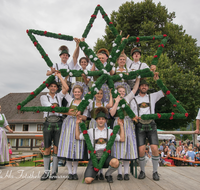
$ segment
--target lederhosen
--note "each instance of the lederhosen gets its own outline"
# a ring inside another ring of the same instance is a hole
[[[147,138],[150,144],[158,145],[157,127],[155,121],[153,120],[144,120],[140,119],[138,123],[136,123],[136,135],[137,143],[138,147],[146,144],[146,138]],[[135,100],[137,107],[138,115],[139,117],[139,110],[142,106],[142,102],[141,104],[138,104],[135,98],[133,99]],[[151,107],[150,94],[149,95],[149,103],[146,103],[147,107],[149,107],[150,109],[150,115],[151,113]]]
[[[58,147],[59,140],[60,136],[61,129],[63,120],[62,121],[62,116],[50,115],[49,116],[49,111],[46,119],[44,123],[43,132],[44,143],[44,147],[47,148],[51,146],[53,140],[53,144]],[[57,97],[56,98],[59,106],[59,103]],[[49,102],[50,102],[48,95],[47,97]]]
[[[98,172],[95,171],[92,163],[92,160],[90,159],[84,175],[84,178],[89,177],[95,178]],[[109,155],[106,160],[103,166],[103,168],[108,168],[109,166],[109,164],[111,160],[111,159],[115,158],[113,156]],[[94,151],[95,149],[96,144],[101,144],[99,143],[101,139],[95,139],[95,129],[93,129],[93,137]],[[103,150],[97,150],[96,152],[96,156],[99,163],[99,159],[100,160],[102,155],[103,155],[104,150],[102,149]],[[107,145],[108,139],[108,128],[107,130],[107,139],[103,139],[102,138],[102,142],[104,140],[104,141]],[[103,142],[102,144],[104,144]]]
[[[127,82],[129,85],[131,89],[132,90],[135,84],[135,80],[131,79],[133,80],[128,80]],[[140,70],[142,64],[142,62],[139,66],[138,70]],[[130,70],[133,63],[131,63],[131,66],[130,64],[129,68]]]

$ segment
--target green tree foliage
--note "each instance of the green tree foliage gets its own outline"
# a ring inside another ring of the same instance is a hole
[[[144,2],[134,3],[133,1],[124,3],[120,6],[118,11],[113,11],[111,15],[111,20],[119,33],[122,29],[122,34],[125,38],[127,35],[134,36],[146,36],[167,34],[169,39],[164,49],[164,52],[159,61],[157,66],[157,70],[161,79],[178,101],[182,104],[189,114],[188,120],[157,120],[158,128],[168,130],[184,127],[189,123],[195,119],[200,103],[200,85],[199,81],[200,73],[200,62],[199,57],[200,53],[200,49],[197,45],[197,40],[186,34],[182,27],[172,22],[175,17],[175,13],[168,13],[167,8],[159,3],[157,5],[151,0],[145,0]],[[125,52],[128,57],[132,48],[136,46],[142,48],[142,56],[141,61],[150,65],[156,51],[160,42],[151,40],[153,41],[147,42],[131,43],[126,46]],[[106,48],[110,51],[112,48],[112,43],[115,37],[107,26],[105,30],[106,35],[103,36],[103,39],[98,39],[94,49],[96,51],[101,48]],[[176,108],[171,104],[167,98],[163,98],[156,104],[156,113],[164,113],[177,112]],[[150,83],[150,91],[153,92],[159,90],[153,79],[148,79]]]

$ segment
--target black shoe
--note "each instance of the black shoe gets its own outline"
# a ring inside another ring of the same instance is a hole
[[[113,183],[113,179],[111,175],[107,176],[104,177],[106,178],[108,183]]]
[[[71,174],[68,175],[68,180],[73,180],[73,175]]]
[[[98,173],[95,178],[95,180],[98,180],[98,176],[99,178]]]
[[[154,173],[153,174],[153,180],[158,181],[159,181],[159,176],[157,172],[156,172]]]
[[[140,173],[138,177],[138,179],[144,179],[146,176],[144,172],[142,171],[140,171]]]
[[[129,174],[125,174],[124,176],[124,180],[129,180]]]
[[[78,178],[77,174],[74,174],[73,176],[73,180],[78,180]]]
[[[43,181],[48,179],[49,177],[49,173],[45,173],[41,176],[40,180]]]
[[[121,180],[119,181],[123,180],[122,175],[123,174],[118,174],[117,179],[117,180]]]
[[[100,173],[99,178],[99,180],[104,180],[104,177],[102,173]]]
[[[57,177],[56,173],[52,173],[51,177],[50,175],[50,180],[56,180],[57,178]]]

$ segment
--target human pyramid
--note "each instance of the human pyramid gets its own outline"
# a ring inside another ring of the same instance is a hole
[[[105,175],[108,182],[114,182],[111,175],[114,171],[118,170],[117,180],[129,180],[128,168],[130,161],[139,158],[139,162],[141,170],[138,179],[145,179],[145,144],[147,138],[151,146],[152,151],[153,175],[153,180],[159,180],[159,176],[157,171],[159,159],[157,129],[154,119],[185,119],[189,115],[186,111],[165,86],[159,78],[156,69],[156,65],[165,45],[167,41],[167,35],[123,38],[117,31],[105,12],[99,4],[95,10],[83,34],[81,39],[75,38],[65,35],[52,33],[45,31],[27,30],[27,33],[49,67],[50,67],[46,74],[50,77],[45,81],[21,103],[17,104],[17,109],[23,111],[33,111],[38,113],[43,110],[45,121],[43,131],[45,149],[44,154],[44,165],[45,171],[40,180],[45,180],[49,178],[53,180],[57,179],[58,158],[67,160],[68,174],[68,180],[78,180],[77,169],[78,165],[78,161],[89,160],[89,162],[84,176],[85,182],[89,184],[95,179],[104,180],[103,172],[102,168],[108,168]],[[85,41],[88,34],[99,10],[116,38],[111,52],[104,48],[100,49],[95,56],[95,54]],[[57,64],[53,64],[48,56],[33,34],[76,42],[76,48],[74,52],[72,61],[67,63],[70,56],[68,48],[64,45],[59,48],[60,54],[61,62]],[[140,63],[141,50],[135,46],[131,51],[133,61],[126,56],[123,50],[126,45],[131,42],[135,42],[153,40],[158,40],[162,40],[153,59],[151,68],[145,63]],[[181,113],[155,113],[155,105],[157,101],[166,95],[177,110]],[[42,107],[23,107],[42,91],[47,86],[50,92],[40,97]],[[154,77],[154,78],[161,90],[155,93],[147,94],[150,85],[143,79],[148,77]],[[53,140],[53,163],[51,175],[49,170],[51,146]],[[77,63],[79,52],[79,46],[84,52],[87,57],[82,57],[79,61],[80,67]],[[92,119],[86,128],[84,121],[88,118]],[[112,125],[107,125],[107,119],[113,120]],[[124,166],[124,179],[122,176],[122,161]],[[88,88],[89,81],[93,81],[92,87]],[[76,77],[76,83],[72,83],[72,77]],[[87,69],[88,64],[91,64],[91,70]],[[117,61],[118,66],[114,67]]]

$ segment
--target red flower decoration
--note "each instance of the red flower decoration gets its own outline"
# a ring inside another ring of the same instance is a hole
[[[154,58],[157,58],[159,56],[155,55],[154,54]]]
[[[39,109],[37,112],[36,110],[36,113],[40,113]]]
[[[50,84],[46,83],[46,87],[50,86],[48,85]]]
[[[157,113],[158,118],[161,118],[161,114]]]
[[[140,40],[140,38],[138,37],[136,37],[136,42],[139,42]]]
[[[111,152],[111,150],[106,151],[110,154]]]
[[[168,119],[172,120],[173,118],[173,116],[172,116]]]
[[[102,18],[104,18],[104,15],[102,15]]]
[[[104,150],[105,153],[106,149],[106,147]]]
[[[89,155],[91,152],[89,149],[88,151]]]
[[[34,95],[34,92],[29,93],[32,95]]]
[[[61,35],[61,33],[58,33],[58,35]]]
[[[172,112],[171,111],[171,115],[174,115],[176,113]]]
[[[113,24],[113,22],[109,22],[109,24]]]
[[[154,36],[152,40],[155,40],[155,38]]]
[[[161,45],[158,45],[158,47],[161,47]]]
[[[170,93],[169,89],[166,93],[166,95],[169,95]]]
[[[187,113],[185,113],[185,115],[187,118],[189,114]]]
[[[47,33],[47,31],[44,31],[44,35],[48,34]]]
[[[43,58],[44,58],[43,54],[42,57]]]
[[[47,81],[43,81],[43,85],[45,82]]]
[[[94,150],[94,154],[96,154],[96,150]]]
[[[167,37],[166,33],[165,35],[164,33],[163,37]]]
[[[93,24],[91,24],[91,27],[93,27]]]
[[[113,131],[110,135],[111,137],[113,135]]]
[[[52,111],[52,113],[55,113],[55,111]]]
[[[161,45],[164,49],[164,44],[162,44]]]
[[[18,105],[17,108],[19,111],[21,109],[21,105]]]
[[[52,109],[56,108],[54,107],[56,106],[51,106]]]
[[[87,130],[85,130],[84,129],[83,134],[87,134]]]
[[[37,44],[37,42],[34,42],[35,47]]]
[[[92,18],[96,18],[96,15],[91,15]]]
[[[100,170],[98,168],[94,168],[94,171],[97,172]]]
[[[179,103],[178,99],[177,102],[178,103]]]
[[[27,33],[29,33],[29,30],[26,30]]]
[[[177,105],[175,104],[172,106],[177,107]]]
[[[99,4],[96,6],[100,6],[100,4]]]

